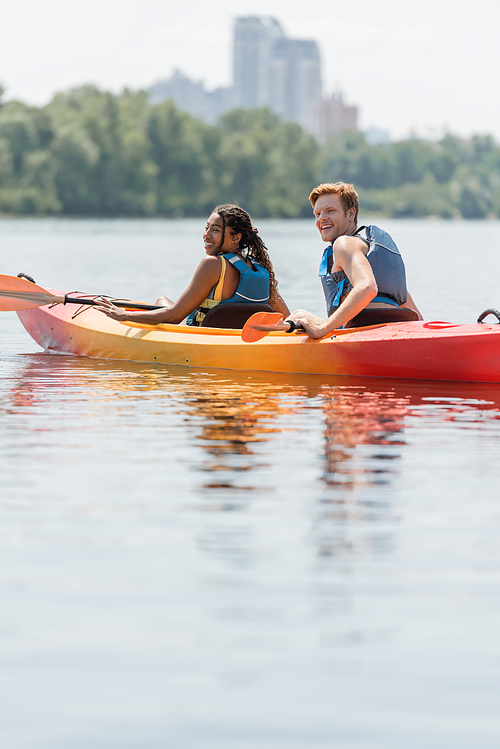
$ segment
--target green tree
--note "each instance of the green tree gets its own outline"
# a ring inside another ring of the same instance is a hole
[[[474,186],[470,184],[465,184],[462,188],[460,195],[459,206],[460,211],[463,217],[467,219],[482,219],[489,213],[489,206],[485,197],[478,189],[474,189]]]
[[[177,109],[172,101],[167,101],[152,108],[146,124],[146,131],[149,142],[148,157],[150,162],[156,166],[155,182],[156,202],[158,213],[170,213],[178,208],[193,213],[199,212],[205,191],[204,172],[209,157],[204,148],[207,126],[202,122]]]
[[[88,134],[79,124],[75,123],[65,125],[59,129],[53,144],[52,150],[58,165],[55,179],[58,198],[61,204],[63,213],[80,215],[100,213],[99,194],[93,190],[94,178],[94,169],[100,158],[100,151],[98,147]]]
[[[397,171],[396,184],[419,183],[423,178],[428,168],[429,161],[432,156],[432,150],[428,144],[420,140],[408,140],[394,144],[393,148],[396,161],[396,167]]]
[[[321,147],[295,123],[285,123],[267,109],[226,112],[217,125],[209,125],[177,109],[172,101],[152,106],[145,92],[125,90],[116,96],[90,85],[59,93],[47,106],[40,109],[13,101],[4,103],[0,86],[0,211],[19,213],[58,213],[82,215],[169,215],[180,209],[190,216],[204,214],[219,202],[237,202],[256,216],[292,216],[309,215],[308,193],[318,181],[351,181],[359,191],[363,209],[398,216],[461,216],[478,219],[493,213],[500,215],[500,147],[490,135],[478,135],[466,140],[449,134],[437,143],[415,139],[384,145],[369,145],[360,133],[344,132],[333,134]]]
[[[312,186],[317,180],[319,171],[318,150],[315,140],[305,134],[297,124],[283,123],[278,116],[267,109],[249,110],[237,109],[221,117],[219,147],[216,153],[217,165],[216,169],[220,176],[221,200],[237,202],[252,213],[262,216],[298,216],[310,211],[308,195]]]

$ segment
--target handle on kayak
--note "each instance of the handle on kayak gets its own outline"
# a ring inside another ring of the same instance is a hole
[[[480,314],[477,320],[477,323],[483,323],[484,318],[488,316],[489,314],[493,314],[497,319],[498,323],[496,324],[500,323],[500,313],[497,309],[493,308],[488,308]]]

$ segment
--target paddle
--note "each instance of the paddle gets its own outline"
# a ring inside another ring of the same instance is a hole
[[[0,275],[0,311],[15,311],[39,307],[51,304],[72,304],[97,306],[101,303],[97,299],[74,298],[63,295],[52,294],[45,289],[23,278],[4,275]],[[127,301],[111,301],[116,306],[127,309],[150,310],[161,309],[161,306],[148,305]]]
[[[295,327],[291,325],[291,321],[285,322],[282,315],[278,313],[257,312],[250,317],[246,322],[242,330],[241,337],[244,342],[255,342],[266,336],[269,332],[276,331],[292,332],[294,330],[305,332],[300,326]]]
[[[282,316],[278,313],[269,313],[262,312],[253,314],[246,322],[241,335],[242,339],[246,342],[254,342],[259,340],[266,336],[269,332],[278,331],[283,331],[289,333],[295,332],[306,334],[303,328],[299,325],[291,325],[292,321],[284,321]],[[336,329],[328,333],[326,337],[334,338],[338,336],[345,335],[378,328],[391,323],[379,323],[368,326]]]

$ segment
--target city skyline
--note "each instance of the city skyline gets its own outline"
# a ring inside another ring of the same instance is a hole
[[[423,135],[439,134],[446,130],[462,136],[489,133],[500,139],[496,91],[498,87],[499,54],[496,39],[496,24],[500,10],[483,0],[474,4],[474,11],[452,13],[447,2],[424,0],[417,7],[404,7],[392,0],[381,0],[376,7],[364,0],[358,0],[355,16],[346,4],[319,1],[309,9],[292,8],[282,0],[243,2],[236,5],[221,0],[216,13],[201,4],[190,11],[153,0],[144,0],[139,9],[130,0],[88,0],[85,5],[48,0],[42,5],[29,0],[20,5],[10,4],[3,13],[3,36],[0,51],[0,81],[6,89],[6,99],[17,98],[35,106],[47,103],[55,92],[90,83],[117,93],[125,87],[145,88],[177,67],[192,79],[201,80],[210,89],[229,84],[231,72],[230,46],[234,15],[271,15],[280,19],[289,38],[317,40],[324,73],[324,92],[343,91],[348,101],[357,103],[361,112],[360,130],[376,127],[389,131],[393,137],[401,137],[412,129]]]
[[[152,104],[172,99],[179,108],[214,125],[224,113],[235,108],[251,109],[267,107],[284,121],[297,123],[320,142],[324,142],[331,133],[346,129],[357,132],[358,107],[345,105],[342,94],[323,95],[321,59],[316,41],[311,39],[295,39],[288,37],[279,20],[272,16],[238,16],[234,19],[232,51],[232,80],[229,86],[208,91],[201,82],[193,80],[176,68],[168,78],[159,80],[147,89]]]

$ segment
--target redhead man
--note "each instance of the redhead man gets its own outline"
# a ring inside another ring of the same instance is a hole
[[[407,289],[404,263],[395,242],[388,233],[375,226],[358,227],[359,198],[352,185],[340,182],[321,184],[312,191],[309,198],[312,205],[316,224],[323,240],[329,243],[323,254],[319,272],[324,290],[328,317],[327,321],[304,310],[296,310],[288,319],[303,327],[310,336],[316,338],[324,337],[337,328],[372,324],[380,321],[421,320],[422,316]],[[365,237],[360,236],[364,229]]]

